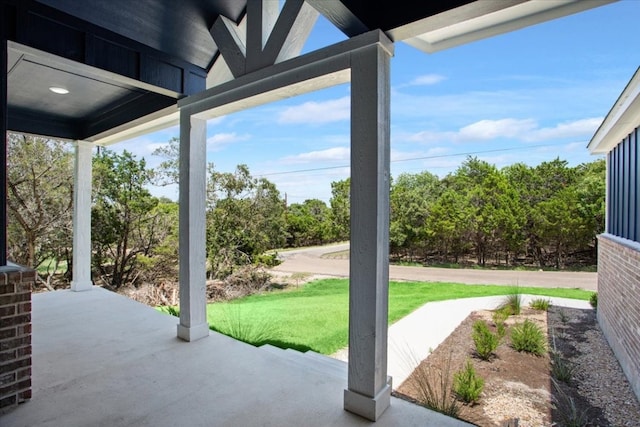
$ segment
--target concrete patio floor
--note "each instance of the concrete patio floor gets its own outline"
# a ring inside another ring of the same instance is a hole
[[[4,427],[31,426],[317,426],[356,426],[374,424],[342,409],[346,376],[324,373],[319,369],[311,369],[272,352],[254,347],[213,332],[208,338],[189,344],[176,338],[177,319],[121,296],[99,288],[84,292],[60,291],[33,295],[33,398],[0,418],[0,425]],[[375,426],[463,426],[467,424],[392,397],[391,405]]]

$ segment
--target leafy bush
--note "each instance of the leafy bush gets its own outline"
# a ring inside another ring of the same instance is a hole
[[[427,364],[419,364],[412,376],[413,384],[417,392],[418,396],[417,400],[419,404],[427,408],[452,417],[458,417],[461,408],[460,404],[451,393],[452,389],[450,369],[451,354],[446,361],[444,366],[440,368],[429,367]]]
[[[520,352],[526,352],[540,356],[546,351],[546,339],[541,328],[533,322],[527,319],[522,323],[518,323],[511,328],[511,342],[514,349]]]
[[[253,263],[256,265],[268,267],[274,267],[279,265],[283,262],[279,258],[277,252],[271,253],[266,253],[254,256],[253,259]]]
[[[454,374],[454,386],[453,384],[454,391],[460,399],[467,403],[475,403],[478,401],[484,386],[484,379],[478,376],[473,365],[470,360],[467,360],[464,368]]]
[[[530,307],[536,310],[544,311],[548,311],[550,305],[550,299],[539,298],[532,300],[530,303]]]
[[[590,305],[596,310],[597,310],[598,298],[598,294],[599,293],[595,292],[591,294],[589,301]]]
[[[522,295],[520,291],[519,287],[514,287],[511,292],[511,293],[505,296],[502,305],[500,306],[500,310],[504,310],[510,315],[518,315],[521,313],[522,301]]]
[[[476,352],[479,358],[483,360],[489,360],[494,351],[497,349],[500,340],[498,336],[490,331],[490,330],[485,320],[478,320],[473,325],[473,330],[472,337],[475,344]]]

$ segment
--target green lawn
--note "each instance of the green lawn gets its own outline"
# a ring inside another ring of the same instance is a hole
[[[207,315],[210,326],[214,329],[255,345],[268,343],[284,348],[294,348],[302,351],[311,350],[325,354],[330,354],[347,345],[348,337],[348,279],[329,279],[315,281],[293,290],[277,291],[251,296],[225,303],[208,304]],[[472,297],[503,295],[510,293],[514,288],[510,286],[474,285],[428,282],[390,282],[389,322],[393,323],[427,302]],[[588,300],[593,292],[576,289],[518,287],[520,293]]]

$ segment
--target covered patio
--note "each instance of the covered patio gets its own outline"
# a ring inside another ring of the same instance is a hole
[[[214,332],[207,338],[189,344],[174,336],[178,319],[101,288],[83,292],[59,291],[33,295],[33,399],[0,418],[2,427],[70,426],[279,426],[288,425],[321,426],[349,426],[370,425],[367,420],[342,410],[342,391],[347,387],[346,364],[340,361],[306,358],[299,353],[291,357],[292,350],[275,352],[245,344]],[[391,405],[375,425],[385,426],[463,426],[467,424],[393,397]]]
[[[62,0],[1,0],[0,129],[72,140],[76,148],[74,199],[73,280],[69,291],[30,296],[34,273],[9,263],[6,247],[6,139],[2,139],[0,173],[0,265],[3,275],[0,310],[4,315],[0,344],[8,357],[1,362],[0,409],[31,400],[2,418],[2,425],[352,425],[366,422],[345,410],[385,425],[450,425],[439,416],[391,397],[391,379],[387,375],[390,118],[390,67],[395,43],[402,41],[429,53],[605,4],[611,0],[455,0],[407,3],[382,2],[373,8],[358,0],[287,0],[281,9],[279,1],[198,0],[133,2],[121,0],[75,2]],[[206,120],[276,100],[347,82],[351,82],[351,210],[349,364],[345,373],[332,375],[209,332],[206,316],[205,267]],[[176,124],[180,124],[180,321],[92,286],[91,272],[91,150]],[[301,55],[302,47],[320,13],[346,35],[346,41]]]

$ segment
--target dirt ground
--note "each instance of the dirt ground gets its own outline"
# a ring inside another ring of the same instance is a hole
[[[527,307],[519,316],[511,316],[507,321],[507,333],[490,361],[484,361],[475,356],[475,348],[472,338],[472,324],[479,319],[485,319],[495,332],[490,311],[474,312],[437,348],[397,390],[398,396],[417,401],[416,382],[420,376],[417,371],[423,368],[437,377],[450,359],[450,375],[462,368],[467,360],[471,360],[477,372],[485,381],[484,390],[477,405],[463,405],[459,418],[480,426],[548,426],[552,425],[605,426],[637,426],[640,419],[640,406],[597,325],[594,311],[551,306],[548,313],[533,310]],[[575,369],[568,384],[552,380],[550,355],[537,356],[516,351],[510,346],[509,329],[515,322],[522,322],[526,318],[531,319],[547,333],[549,349],[555,349],[558,355]]]

